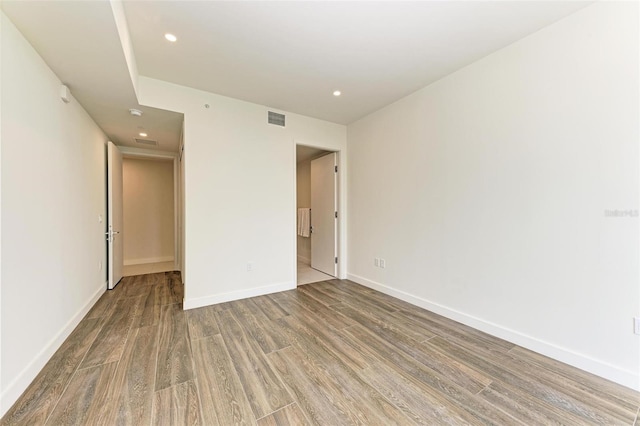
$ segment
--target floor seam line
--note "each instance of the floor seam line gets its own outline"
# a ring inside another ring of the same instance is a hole
[[[256,418],[256,421],[260,421],[260,420],[272,415],[296,403],[296,401],[292,401],[292,402],[271,412],[271,413],[266,414],[263,416],[259,418]]]

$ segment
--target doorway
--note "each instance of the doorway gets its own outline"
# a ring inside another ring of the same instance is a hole
[[[125,154],[122,162],[123,176],[123,276],[129,276],[171,271],[175,270],[175,260],[176,244],[174,228],[175,222],[174,166],[172,159],[160,158],[133,157]]]
[[[109,169],[114,175],[119,174],[119,194],[112,194],[110,190],[107,202],[109,206],[119,206],[121,221],[113,240],[118,240],[120,249],[117,257],[109,252],[109,286],[110,290],[120,278],[111,280],[112,271],[119,271],[119,277],[180,270],[181,268],[182,238],[179,225],[181,220],[181,196],[179,155],[173,153],[152,151],[136,148],[112,146],[113,151],[118,153],[119,161],[115,161],[109,156]],[[116,246],[110,241],[108,246]]]
[[[296,156],[297,244],[296,262],[297,266],[297,285],[334,279],[338,276],[338,234],[337,230],[338,202],[338,170],[337,163],[338,153],[308,146],[296,145]]]

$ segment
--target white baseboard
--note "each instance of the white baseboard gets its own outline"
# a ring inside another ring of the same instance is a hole
[[[0,417],[2,417],[17,400],[35,378],[49,360],[97,301],[107,288],[107,282],[100,285],[84,306],[74,314],[70,320],[65,325],[43,348],[35,357],[18,375],[6,388],[0,396]]]
[[[185,310],[227,302],[237,300],[259,296],[278,292],[296,289],[296,284],[292,282],[286,282],[247,289],[207,296],[193,299],[184,299],[184,308]]]
[[[396,289],[354,274],[347,274],[347,279],[407,302],[417,306],[510,342],[525,348],[552,358],[633,389],[640,391],[640,375],[636,372],[623,369],[613,365],[547,342],[508,328],[464,313]]]
[[[309,258],[299,255],[297,256],[297,260],[308,265],[310,265],[311,264],[311,260]]]
[[[127,266],[154,263],[160,263],[174,261],[174,256],[166,256],[164,257],[147,258],[137,259],[127,259],[123,261],[123,265]]]

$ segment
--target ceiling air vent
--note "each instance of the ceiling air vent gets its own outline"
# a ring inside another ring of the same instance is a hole
[[[268,123],[271,124],[282,126],[284,127],[285,125],[285,115],[269,111],[268,114]]]
[[[158,146],[158,142],[154,140],[150,140],[144,139],[134,138],[135,142],[138,144],[140,144],[150,146]]]

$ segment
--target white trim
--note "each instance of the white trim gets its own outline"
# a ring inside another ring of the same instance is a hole
[[[150,258],[134,259],[128,259],[123,261],[124,266],[137,265],[155,263],[160,263],[174,261],[174,256],[167,256],[163,257]]]
[[[181,196],[180,192],[181,188],[179,183],[180,179],[179,164],[179,158],[175,158],[173,162],[173,179],[174,189],[173,193],[174,197],[174,270],[181,270],[180,266],[181,248],[181,233],[180,235],[181,213],[180,204]]]
[[[292,182],[293,186],[293,203],[291,211],[293,218],[293,222],[294,226],[292,230],[293,236],[293,253],[297,256],[298,251],[297,218],[297,212],[298,208],[297,199],[297,144],[294,139],[292,144],[293,150],[293,178]],[[292,268],[293,280],[297,287],[298,274],[297,271],[297,262],[293,262]]]
[[[89,300],[43,348],[29,363],[5,389],[0,396],[0,417],[4,415],[9,409],[18,399],[36,377],[42,369],[89,311],[106,290],[108,286],[108,281],[99,286]]]
[[[142,148],[133,147],[125,146],[117,146],[120,150],[126,157],[133,158],[150,158],[165,159],[170,160],[178,158],[178,154],[174,152],[161,151]]]
[[[283,282],[285,283],[280,283],[240,290],[192,299],[184,299],[184,308],[185,310],[227,302],[237,300],[249,298],[279,292],[296,289],[296,285],[295,282]]]
[[[399,290],[354,274],[348,274],[347,279],[381,292],[466,325],[533,351],[607,379],[627,387],[640,391],[640,376],[636,373],[573,351],[569,349],[550,343],[508,328],[464,313]]]

